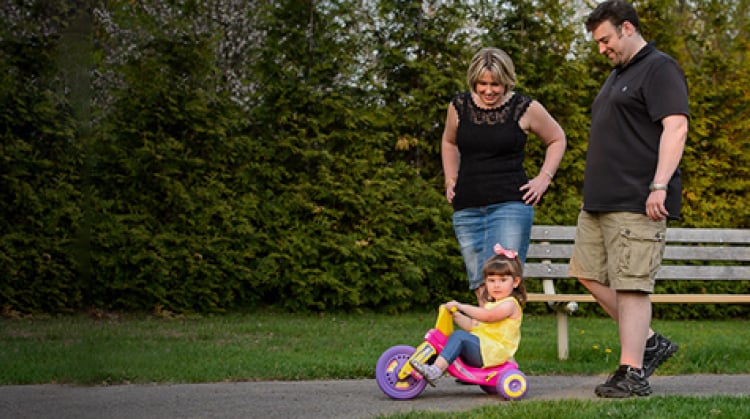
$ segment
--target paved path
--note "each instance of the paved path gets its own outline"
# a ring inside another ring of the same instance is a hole
[[[371,418],[378,415],[418,410],[460,411],[488,404],[504,403],[496,396],[488,396],[476,387],[456,384],[451,377],[446,377],[434,388],[428,386],[423,394],[413,400],[401,401],[391,400],[380,391],[374,379],[288,382],[252,382],[158,385],[126,385],[91,387],[53,385],[0,386],[0,418],[7,419],[23,418],[87,419],[116,418],[265,418],[269,419],[310,418]],[[681,376],[655,376],[650,379],[655,395],[739,395],[750,396],[750,375],[685,375]],[[529,390],[525,399],[534,400],[575,399],[595,399],[593,388],[607,378],[598,376],[529,376],[528,381]]]

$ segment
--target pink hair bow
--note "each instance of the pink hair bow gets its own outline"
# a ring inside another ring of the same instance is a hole
[[[514,259],[516,258],[518,254],[517,252],[513,250],[505,249],[498,243],[499,244],[495,244],[494,249],[493,249],[496,254],[501,255],[510,259]]]

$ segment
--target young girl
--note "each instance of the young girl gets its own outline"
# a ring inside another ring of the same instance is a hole
[[[485,290],[482,297],[486,301],[483,307],[451,301],[444,305],[450,312],[453,307],[457,309],[453,313],[454,322],[463,330],[456,330],[450,336],[442,352],[432,365],[419,363],[412,359],[412,366],[432,385],[459,355],[467,365],[478,367],[487,367],[499,365],[512,360],[520,341],[520,329],[522,318],[522,305],[526,300],[526,291],[522,276],[522,266],[516,251],[503,249],[498,243],[494,248],[495,254],[487,260],[483,268],[483,273]]]

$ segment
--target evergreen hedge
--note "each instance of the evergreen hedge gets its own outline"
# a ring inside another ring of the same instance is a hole
[[[550,191],[537,211],[536,223],[574,225],[580,202],[590,103],[610,67],[581,32],[579,10],[558,1],[450,2],[426,5],[421,1],[381,0],[366,8],[354,1],[322,3],[287,0],[271,4],[233,0],[162,2],[116,1],[79,8],[70,0],[0,5],[0,157],[0,304],[5,313],[64,313],[90,309],[201,313],[270,308],[288,311],[401,311],[432,307],[451,298],[470,300],[463,265],[451,226],[451,209],[444,199],[439,147],[448,100],[464,88],[465,68],[476,48],[493,44],[510,51],[518,67],[520,91],[541,101],[565,128],[570,146]],[[748,227],[748,91],[748,15],[743,2],[679,4],[656,0],[639,3],[645,32],[683,64],[691,87],[691,131],[682,166],[686,182],[683,227]],[[663,318],[740,317],[749,313],[744,306],[663,306],[655,314]],[[750,284],[675,284],[672,292],[750,292]],[[527,171],[536,173],[545,153],[537,138],[530,139]],[[540,305],[528,307],[531,313],[547,310]],[[562,289],[579,287],[572,279]]]

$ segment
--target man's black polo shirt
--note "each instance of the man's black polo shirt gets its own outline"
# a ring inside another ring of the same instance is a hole
[[[645,214],[645,203],[650,192],[649,187],[656,170],[662,126],[660,121],[666,116],[678,114],[689,116],[687,83],[683,71],[675,60],[650,44],[646,44],[626,65],[614,69],[593,102],[592,117],[586,161],[584,184],[584,210],[592,212],[632,212]],[[679,218],[681,207],[681,176],[678,168],[669,183],[666,206],[671,218]]]

